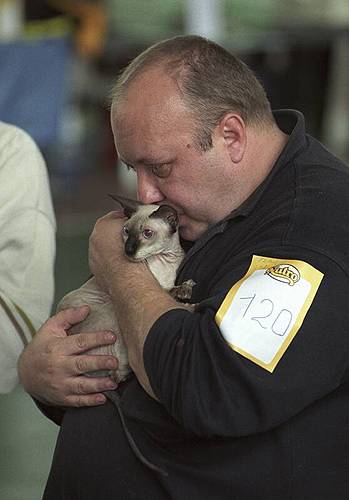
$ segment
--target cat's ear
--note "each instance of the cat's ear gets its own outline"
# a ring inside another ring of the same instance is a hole
[[[150,217],[155,218],[155,217],[163,219],[165,222],[169,224],[172,233],[175,233],[177,229],[179,220],[178,217],[176,210],[172,207],[168,205],[162,205],[150,215]]]
[[[129,218],[137,211],[140,205],[144,205],[142,203],[136,200],[131,199],[115,194],[109,194],[110,197],[119,204],[119,205],[123,210],[126,217]]]

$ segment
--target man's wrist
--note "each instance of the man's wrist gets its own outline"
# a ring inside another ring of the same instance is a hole
[[[127,260],[122,266],[116,266],[115,271],[112,271],[107,278],[107,290],[110,296],[116,297],[132,295],[132,292],[138,288],[147,278],[147,274],[150,280],[155,282],[155,278],[151,274],[146,264],[142,262],[132,262]]]

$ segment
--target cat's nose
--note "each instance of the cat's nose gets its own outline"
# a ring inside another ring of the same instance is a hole
[[[131,236],[126,240],[125,247],[125,254],[129,257],[133,257],[136,253],[138,246],[138,240],[135,238]]]

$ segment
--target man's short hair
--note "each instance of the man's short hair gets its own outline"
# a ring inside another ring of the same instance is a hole
[[[212,147],[212,132],[224,115],[230,112],[238,113],[247,124],[262,126],[274,124],[270,105],[264,89],[254,74],[245,63],[222,47],[212,41],[196,35],[187,36],[179,36],[162,41],[148,48],[134,59],[123,71],[117,81],[112,93],[112,101],[117,103],[124,95],[130,83],[147,70],[156,66],[164,68],[167,75],[174,79],[182,96],[183,100],[191,111],[198,126],[194,132],[197,144],[201,150],[206,151]]]

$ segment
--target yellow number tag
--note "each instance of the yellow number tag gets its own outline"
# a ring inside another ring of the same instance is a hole
[[[304,261],[271,258],[254,255],[249,269],[245,276],[234,285],[228,293],[216,314],[216,322],[223,336],[233,349],[250,360],[272,373],[298,331],[311,305],[323,277],[322,273]]]

